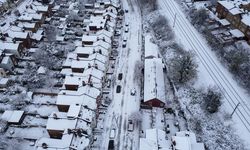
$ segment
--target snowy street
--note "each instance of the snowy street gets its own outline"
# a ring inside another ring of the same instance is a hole
[[[114,149],[137,149],[139,142],[139,132],[138,123],[134,123],[134,131],[129,133],[128,128],[128,121],[131,114],[139,111],[140,97],[140,87],[136,84],[137,83],[135,76],[135,67],[138,62],[141,58],[141,26],[140,13],[139,9],[137,5],[130,5],[131,3],[127,3],[127,1],[123,1],[123,8],[128,9],[128,13],[125,13],[123,24],[128,23],[129,29],[128,33],[123,32],[122,39],[127,38],[127,43],[126,47],[119,46],[118,51],[119,55],[117,58],[116,70],[114,75],[115,81],[115,85],[111,88],[112,98],[111,96],[112,101],[107,111],[104,121],[104,126],[103,139],[102,145],[101,149],[108,149],[108,145],[110,138],[110,133],[113,128],[115,131],[114,144],[116,148]],[[135,88],[136,93],[133,97],[131,94],[131,89]],[[121,87],[121,92],[117,93],[116,89],[119,84]],[[119,73],[122,73],[122,79],[120,80],[117,79]]]
[[[197,56],[199,65],[198,72],[199,81],[197,86],[204,85],[217,85],[220,89],[223,94],[224,98],[223,108],[229,113],[231,114],[238,103],[241,103],[233,116],[233,120],[235,123],[235,129],[237,130],[237,134],[243,139],[249,143],[250,131],[250,110],[249,106],[248,106],[250,102],[248,98],[249,97],[244,89],[239,86],[233,78],[233,77],[225,68],[219,61],[215,55],[206,43],[201,36],[186,18],[185,14],[183,13],[181,9],[178,5],[174,0],[159,0],[160,5],[162,14],[169,20],[172,27],[176,35],[176,41],[181,43],[186,50],[190,50],[194,51]]]

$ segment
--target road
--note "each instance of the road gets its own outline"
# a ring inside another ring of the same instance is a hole
[[[127,130],[128,126],[128,120],[131,114],[135,113],[139,111],[140,97],[140,88],[137,83],[135,76],[135,68],[136,64],[141,58],[141,36],[142,32],[141,25],[141,16],[139,8],[137,2],[133,1],[122,1],[123,8],[128,10],[128,13],[125,13],[125,18],[123,24],[129,23],[129,32],[125,33],[123,32],[121,40],[125,37],[127,37],[127,44],[125,48],[120,47],[118,48],[119,54],[117,60],[115,76],[116,83],[112,89],[112,102],[109,107],[107,111],[106,116],[104,120],[104,124],[103,141],[101,145],[101,149],[108,150],[109,135],[111,129],[115,129],[115,133],[116,133],[114,138],[115,142],[115,149],[119,150],[128,149],[138,149],[139,141],[139,131],[138,124],[135,125],[135,129],[132,133]],[[135,88],[137,93],[134,97],[130,93],[132,88]],[[117,85],[121,85],[121,92],[116,94],[116,89]],[[122,80],[118,80],[117,77],[119,73],[123,74]]]
[[[249,96],[243,88],[239,86],[230,73],[225,68],[220,62],[202,37],[186,18],[185,14],[182,11],[180,7],[174,0],[159,0],[159,5],[161,9],[162,14],[169,20],[170,24],[175,26],[173,28],[176,35],[176,40],[184,45],[186,50],[192,50],[196,53],[200,65],[199,68],[199,76],[202,78],[198,80],[203,80],[203,84],[209,85],[214,84],[218,86],[222,92],[224,96],[225,100],[223,104],[225,111],[232,112],[236,105],[240,102],[240,105],[233,116],[233,120],[235,123],[235,127],[239,136],[244,139],[249,140],[250,136],[250,119]],[[174,19],[176,24],[174,25]],[[176,21],[175,19],[176,14]]]

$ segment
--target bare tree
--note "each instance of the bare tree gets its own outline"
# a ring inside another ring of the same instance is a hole
[[[150,24],[151,27],[154,33],[156,38],[159,40],[166,41],[173,39],[174,35],[174,34],[171,28],[170,28],[168,20],[164,17],[164,16],[160,15],[154,19],[153,20]]]
[[[171,61],[170,63],[169,72],[170,76],[175,83],[180,84],[184,84],[186,83],[197,76],[197,68],[198,66],[194,60],[194,54],[191,52],[186,52],[182,55],[179,55],[174,57]]]
[[[200,26],[205,25],[206,21],[209,17],[208,13],[206,9],[203,8],[198,10],[194,9],[191,9],[190,14],[191,19],[191,23],[197,26]]]
[[[79,17],[77,13],[73,11],[72,10],[69,14],[69,16],[67,18],[66,22],[69,23],[76,20],[79,20]]]
[[[45,32],[46,38],[47,38],[49,42],[54,42],[56,40],[56,36],[57,32],[56,27],[52,25],[46,25],[45,28]]]
[[[51,47],[46,45],[42,45],[39,50],[34,53],[33,56],[34,59],[36,64],[37,64],[41,66],[43,66],[50,69],[55,69],[60,68],[61,62],[58,57],[55,56],[51,53],[54,51],[50,50]],[[57,55],[57,53],[54,54]]]

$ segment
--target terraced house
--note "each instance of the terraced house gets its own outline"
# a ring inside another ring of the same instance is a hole
[[[250,7],[250,3],[249,1],[245,1],[241,0],[243,1],[218,1],[217,4],[216,10],[217,14],[220,19],[225,19],[229,21],[231,25],[231,27],[233,27],[240,30],[244,35],[245,36],[244,38],[248,41],[246,42],[250,43],[250,17],[249,13]]]

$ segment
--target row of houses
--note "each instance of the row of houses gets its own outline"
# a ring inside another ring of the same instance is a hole
[[[218,1],[217,3],[216,10],[217,16],[221,19],[222,19],[221,23],[225,25],[229,25],[235,29],[230,33],[232,34],[238,38],[245,38],[249,44],[250,42],[250,13],[249,15],[250,7],[250,3],[249,1],[239,0],[224,0],[222,1]]]
[[[15,15],[15,20],[11,21],[7,19],[3,26],[0,27],[0,71],[1,69],[0,77],[5,78],[9,73],[13,73],[14,68],[18,65],[18,58],[22,57],[22,56],[26,51],[26,49],[31,48],[32,44],[38,42],[42,40],[44,31],[40,28],[44,23],[46,18],[51,14],[52,7],[54,6],[54,2],[52,1],[47,4],[42,3],[37,1],[31,1],[29,5],[26,6],[25,10],[21,11],[17,11],[20,13]]]
[[[171,139],[167,139],[165,131],[158,129],[147,129],[146,132],[146,137],[144,138],[140,138],[140,150],[159,150],[163,149],[168,150],[205,150],[204,145],[204,143],[201,143],[197,142],[196,137],[194,133],[189,131],[184,131],[176,132],[174,136],[171,137]]]
[[[92,130],[96,125],[96,121],[99,113],[98,109],[101,104],[102,88],[104,85],[105,77],[109,63],[109,56],[111,49],[111,43],[114,33],[114,29],[111,30],[108,26],[108,21],[116,25],[116,17],[110,19],[102,22],[95,22],[95,17],[99,17],[103,18],[103,13],[98,14],[91,13],[89,24],[84,21],[84,23],[89,30],[82,36],[81,45],[78,45],[73,52],[68,53],[67,57],[62,66],[61,74],[65,76],[63,84],[58,94],[56,104],[59,112],[53,112],[50,117],[49,116],[46,128],[50,137],[43,137],[37,141],[36,147],[39,149],[47,148],[52,149],[87,149],[93,141],[93,135]],[[110,4],[104,7],[90,9],[93,11],[107,12],[111,7],[114,13],[118,8]],[[100,3],[95,3],[95,5],[100,5]]]

